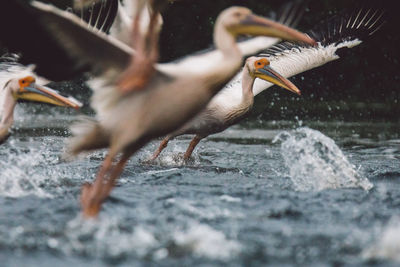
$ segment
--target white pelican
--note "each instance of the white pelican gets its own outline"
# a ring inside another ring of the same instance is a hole
[[[174,76],[157,73],[144,90],[128,95],[119,94],[119,98],[115,99],[102,110],[102,120],[97,123],[86,123],[72,132],[79,134],[71,141],[70,151],[74,154],[87,150],[109,147],[109,152],[103,164],[93,185],[86,184],[83,190],[81,201],[84,215],[88,217],[97,216],[102,203],[108,196],[116,180],[119,176],[126,162],[130,156],[152,139],[174,130],[198,113],[220,89],[236,72],[241,66],[242,56],[235,42],[235,36],[240,33],[253,34],[271,34],[285,38],[290,31],[284,26],[276,24],[254,15],[246,8],[232,7],[221,13],[217,20],[214,33],[214,38],[217,48],[221,50],[223,57],[221,61],[216,63],[213,67],[202,73],[188,71]],[[292,31],[299,39],[314,43],[311,39]],[[120,152],[122,156],[116,164],[111,163]],[[265,28],[267,24],[275,28],[272,32]],[[95,92],[94,101],[98,100],[101,93]],[[285,30],[285,34],[280,33]]]
[[[4,142],[9,135],[9,131],[14,121],[14,110],[18,101],[27,101],[38,102],[61,106],[70,107],[77,109],[83,105],[78,101],[71,97],[65,97],[61,95],[56,91],[41,84],[49,83],[48,81],[36,76],[33,72],[33,67],[25,67],[15,62],[15,57],[2,56],[0,60],[11,59],[11,61],[0,63],[0,134],[0,143]]]
[[[348,16],[335,16],[326,22],[322,23],[319,30],[310,31],[310,35],[320,43],[316,48],[288,42],[277,45],[271,48],[260,55],[269,60],[272,68],[285,77],[290,77],[323,65],[331,61],[338,59],[337,51],[343,48],[351,48],[360,44],[362,39],[376,32],[383,25],[383,12],[376,10],[366,9],[362,9]],[[241,78],[247,76],[248,70],[245,66],[240,75],[239,74],[222,90],[212,99],[205,109],[194,118],[176,131],[166,136],[162,141],[150,160],[156,159],[171,139],[177,136],[187,134],[195,134],[184,155],[184,160],[188,159],[199,142],[204,138],[212,134],[220,132],[237,123],[248,114],[251,109],[253,101],[249,101],[241,87]],[[273,85],[273,84],[263,80],[256,80],[252,92],[254,97]]]

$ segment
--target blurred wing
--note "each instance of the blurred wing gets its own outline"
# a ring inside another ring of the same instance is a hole
[[[72,79],[87,71],[91,71],[99,74],[110,71],[119,72],[128,64],[133,53],[132,49],[116,40],[101,33],[92,31],[88,25],[71,13],[40,2],[33,2],[31,6],[28,1],[20,0],[4,1],[0,10],[0,32],[1,43],[13,52],[17,52],[22,54],[20,62],[25,65],[33,63],[37,65],[36,72],[40,75],[55,81]],[[17,17],[19,23],[12,23]]]
[[[41,22],[53,35],[58,41],[58,45],[62,47],[66,52],[72,55],[78,66],[89,66],[90,71],[96,74],[100,74],[111,71],[118,73],[124,70],[129,63],[134,51],[129,47],[115,39],[100,32],[94,32],[83,22],[77,17],[70,13],[62,11],[54,7],[38,2],[31,3]]]
[[[78,67],[71,56],[62,49],[53,35],[44,28],[37,15],[27,1],[19,0],[3,1],[0,10],[0,32],[1,44],[11,52],[23,52],[19,62],[25,65],[35,63],[41,63],[35,71],[46,75],[48,79],[60,80],[64,77],[71,78],[78,74]],[[81,66],[80,71],[85,68]]]

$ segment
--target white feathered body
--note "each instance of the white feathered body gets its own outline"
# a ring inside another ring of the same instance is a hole
[[[241,106],[243,98],[242,91],[242,74],[240,71],[210,102],[202,112],[176,132],[171,135],[173,136],[183,134],[195,134],[206,135],[222,131],[230,126],[240,118],[232,118],[228,121],[226,117]],[[360,44],[360,40],[356,39],[354,40],[337,43],[326,46],[319,44],[318,47],[299,47],[284,51],[280,54],[274,56],[268,57],[272,68],[283,76],[287,78],[323,65],[340,57],[335,52],[341,48],[346,47],[350,48]],[[253,93],[255,96],[274,85],[261,79],[256,79],[253,88]],[[247,114],[240,114],[243,118]]]

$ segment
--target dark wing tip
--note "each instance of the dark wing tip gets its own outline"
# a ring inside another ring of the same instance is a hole
[[[374,34],[381,29],[386,22],[386,11],[382,8],[373,8],[361,7],[363,8],[354,9],[350,11],[345,11],[331,17],[319,23],[311,30],[307,32],[311,38],[325,46],[330,44],[353,40],[358,39],[363,40]],[[281,54],[285,51],[302,48],[303,47],[310,47],[307,44],[290,42],[286,41],[278,44],[262,52],[259,56],[277,56]]]
[[[79,5],[72,9],[70,11],[79,17],[88,24],[88,26],[103,32],[108,33],[116,17],[118,10],[119,0],[99,0],[95,1],[88,5]]]
[[[385,22],[385,10],[380,8],[373,8],[363,7],[350,11],[345,11],[340,14],[334,16],[316,26],[309,34],[315,39],[323,45],[349,40],[357,38],[362,40],[375,33],[382,27]]]
[[[278,22],[291,27],[296,27],[303,16],[306,9],[307,4],[308,0],[296,0],[288,3],[281,7],[280,10],[277,15]]]

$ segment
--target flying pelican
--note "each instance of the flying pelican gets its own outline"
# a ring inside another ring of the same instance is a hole
[[[255,16],[247,8],[233,7],[221,13],[217,20],[214,33],[214,38],[217,48],[221,50],[224,56],[222,61],[206,72],[201,74],[189,70],[176,76],[156,75],[144,90],[136,92],[130,95],[120,95],[119,99],[112,105],[107,114],[103,114],[103,119],[99,123],[83,124],[84,130],[78,128],[72,131],[79,134],[72,140],[70,148],[71,153],[76,154],[86,150],[96,149],[109,146],[109,151],[98,174],[95,182],[91,185],[87,184],[83,187],[81,202],[84,215],[88,217],[97,216],[102,203],[108,196],[116,180],[122,171],[125,164],[132,154],[142,147],[152,139],[172,131],[190,119],[206,105],[211,97],[215,95],[226,82],[236,73],[242,62],[242,56],[235,43],[235,36],[240,33],[253,34],[269,34],[284,38],[294,38],[287,35],[289,30],[285,27]],[[312,44],[312,40],[305,36],[299,36],[296,31],[297,38]],[[120,152],[122,156],[116,164],[111,163]],[[265,28],[267,24],[276,28],[272,32]],[[94,101],[99,98],[94,95]],[[103,109],[103,113],[108,109]]]
[[[149,161],[155,160],[167,145],[170,139],[181,134],[197,134],[192,140],[184,156],[185,161],[191,156],[194,149],[200,140],[212,133],[221,132],[230,126],[235,124],[248,114],[252,107],[254,102],[254,97],[253,86],[256,79],[257,78],[267,81],[279,86],[299,95],[302,93],[300,91],[295,85],[271,68],[269,60],[264,57],[256,57],[254,56],[247,59],[241,74],[241,97],[240,102],[236,102],[233,107],[227,108],[220,106],[212,105],[213,102],[208,105],[204,111],[203,111],[177,131],[164,138],[159,147],[154,153],[152,157]],[[192,123],[194,119],[196,123]]]
[[[306,71],[323,65],[329,62],[340,58],[336,52],[344,48],[351,48],[360,44],[362,39],[364,39],[376,32],[383,24],[383,13],[377,10],[365,9],[361,9],[349,16],[347,15],[336,16],[324,22],[314,30],[309,33],[320,44],[316,47],[312,47],[288,42],[276,45],[260,55],[271,62],[271,66],[285,77],[290,77]],[[194,118],[176,131],[166,136],[161,142],[158,148],[151,157],[149,161],[154,161],[167,146],[169,141],[177,136],[188,134],[195,134],[184,155],[184,160],[189,159],[198,143],[204,138],[212,134],[218,133],[241,121],[250,111],[253,103],[253,97],[257,95],[273,85],[267,81],[257,80],[254,84],[251,97],[245,94],[245,90],[241,88],[241,79],[243,84],[248,75],[248,68],[244,67],[241,75],[237,75],[231,82],[212,99],[205,109]]]
[[[14,121],[14,110],[18,101],[29,101],[38,102],[61,106],[70,107],[77,109],[83,105],[78,101],[71,97],[64,97],[54,90],[41,84],[47,83],[48,81],[39,77],[37,78],[33,72],[33,68],[20,65],[15,62],[15,57],[2,56],[2,60],[9,59],[9,62],[0,63],[1,70],[0,71],[0,120],[0,143],[4,142],[9,135],[9,131]]]
[[[209,68],[200,72],[194,64],[190,68],[162,68],[158,64],[152,78],[143,90],[122,94],[115,86],[121,74],[128,66],[133,53],[131,48],[111,37],[91,31],[78,18],[40,2],[32,2],[36,21],[47,30],[55,32],[53,38],[58,39],[58,45],[69,52],[79,64],[91,66],[93,72],[101,78],[94,90],[92,105],[100,115],[98,121],[86,121],[72,128],[73,136],[68,151],[74,155],[80,152],[109,147],[109,151],[92,185],[87,184],[83,187],[81,201],[84,216],[89,217],[97,216],[102,204],[110,193],[125,164],[131,155],[154,138],[159,137],[174,131],[189,120],[205,107],[210,99],[236,74],[242,64],[242,54],[235,42],[237,36],[242,34],[257,35],[267,35],[284,39],[302,41],[312,45],[316,44],[310,37],[283,25],[255,15],[247,8],[233,7],[224,11],[219,15],[214,28],[214,42],[222,57]],[[123,154],[116,164],[112,162],[119,154]],[[173,63],[178,67],[180,63]]]
[[[101,204],[108,196],[115,182],[129,157],[153,138],[174,130],[192,117],[205,106],[211,97],[236,73],[242,62],[242,56],[235,43],[235,37],[239,34],[267,34],[283,38],[298,39],[313,44],[315,43],[310,38],[279,24],[254,15],[248,9],[239,7],[232,7],[221,13],[217,20],[214,33],[215,46],[223,52],[223,60],[204,73],[192,72],[188,70],[184,73],[178,73],[174,75],[157,73],[145,89],[130,95],[117,95],[117,98],[104,98],[104,87],[101,93],[96,90],[92,101],[112,101],[112,103],[104,104],[101,112],[103,113],[102,120],[77,126],[73,129],[73,133],[79,133],[72,140],[70,147],[70,153],[76,154],[86,150],[91,150],[109,146],[109,152],[101,168],[93,185],[87,185],[83,188],[81,201],[84,215],[89,217],[96,216],[100,210]],[[112,163],[114,158],[121,152],[122,156],[116,164]],[[111,91],[115,95],[115,89],[111,87]],[[271,32],[271,26],[274,28]]]

